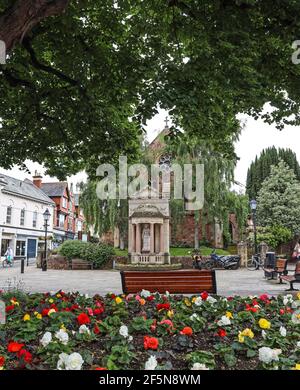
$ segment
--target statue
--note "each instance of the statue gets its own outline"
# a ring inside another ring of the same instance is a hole
[[[150,252],[150,229],[149,224],[145,224],[142,233],[142,252]]]

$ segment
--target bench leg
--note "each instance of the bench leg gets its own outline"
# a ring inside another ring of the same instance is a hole
[[[293,283],[295,282],[290,282],[290,288],[285,290],[286,291],[298,291],[298,289],[294,289]]]

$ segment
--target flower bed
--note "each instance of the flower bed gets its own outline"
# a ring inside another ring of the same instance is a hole
[[[19,292],[2,293],[0,297],[6,304],[7,321],[5,325],[0,325],[0,369],[60,369],[73,370],[86,369],[90,370],[113,369],[261,369],[300,369],[300,293],[295,298],[291,295],[275,298],[264,295],[257,297],[213,297],[203,291],[199,296],[189,297],[152,294],[143,290],[139,295],[117,296],[111,294],[105,297],[98,296],[88,297],[78,293],[68,294],[61,291],[56,294],[35,294],[27,295]]]

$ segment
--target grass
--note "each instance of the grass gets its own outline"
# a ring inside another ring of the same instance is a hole
[[[171,256],[188,256],[191,254],[192,248],[172,247],[171,246],[170,251]],[[213,249],[205,246],[201,246],[200,249],[201,254],[205,256],[209,256]],[[127,256],[128,252],[126,248],[126,250],[122,250],[118,248],[115,248],[115,252],[117,256]],[[226,255],[230,253],[226,251],[221,249],[216,249],[216,253],[220,255]]]

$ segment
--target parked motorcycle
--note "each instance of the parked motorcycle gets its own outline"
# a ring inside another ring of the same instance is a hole
[[[241,259],[239,255],[218,255],[216,254],[216,250],[214,249],[211,254],[210,256],[210,260],[206,261],[204,264],[204,268],[207,269],[219,268],[220,267],[226,269],[230,269],[235,270],[239,268]]]

